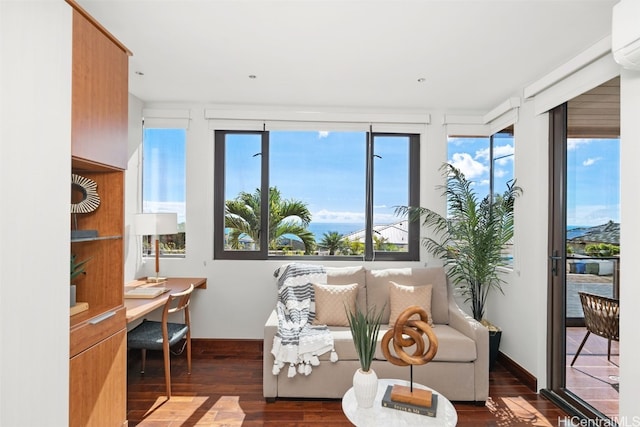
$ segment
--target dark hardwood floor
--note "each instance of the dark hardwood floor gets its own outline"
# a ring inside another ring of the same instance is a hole
[[[194,348],[192,374],[187,376],[185,355],[172,356],[172,398],[166,401],[163,366],[161,352],[148,352],[145,375],[140,374],[139,352],[130,350],[128,369],[128,414],[129,426],[161,427],[194,426],[236,427],[270,426],[277,427],[311,426],[324,427],[352,426],[342,412],[340,400],[287,400],[279,399],[274,403],[266,403],[262,395],[262,343],[258,341],[237,341],[195,340]],[[532,391],[499,364],[490,374],[490,398],[483,408],[472,403],[454,402],[459,418],[458,426],[558,426],[558,420],[567,415],[550,402]]]

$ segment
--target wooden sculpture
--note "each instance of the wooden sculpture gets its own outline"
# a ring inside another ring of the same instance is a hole
[[[398,402],[403,402],[427,407],[431,406],[432,396],[431,391],[419,389],[413,390],[413,365],[423,365],[431,361],[438,351],[438,340],[428,322],[428,313],[422,308],[415,305],[407,308],[399,315],[393,328],[388,330],[383,337],[381,344],[383,353],[387,360],[396,366],[410,366],[410,387],[394,385],[391,395],[391,399]],[[409,355],[404,349],[416,345],[413,353]],[[414,314],[419,314],[419,320],[410,319]],[[389,345],[391,341],[395,355],[390,352]],[[422,335],[426,335],[428,346],[427,348]]]

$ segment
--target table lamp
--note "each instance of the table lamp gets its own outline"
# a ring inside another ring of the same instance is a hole
[[[134,226],[137,235],[146,236],[150,235],[155,237],[155,278],[148,278],[147,281],[158,283],[167,279],[159,277],[159,235],[171,235],[177,233],[177,213],[141,213],[134,216]]]

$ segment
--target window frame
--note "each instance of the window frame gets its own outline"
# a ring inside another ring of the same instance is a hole
[[[253,134],[262,135],[261,156],[261,194],[269,194],[269,130],[228,130],[216,129],[214,135],[214,259],[245,260],[290,260],[295,261],[304,260],[315,261],[319,260],[334,261],[420,261],[420,222],[408,220],[408,247],[407,252],[375,251],[373,239],[373,204],[375,167],[374,162],[374,139],[379,136],[408,137],[409,150],[408,157],[409,178],[408,199],[409,206],[419,206],[420,200],[420,134],[396,132],[366,132],[366,155],[365,180],[366,184],[365,195],[365,252],[361,255],[268,255],[268,243],[260,242],[260,249],[252,251],[235,250],[231,251],[225,249],[224,241],[225,233],[225,183],[226,135],[235,134]],[[261,197],[261,212],[268,212],[268,198]],[[269,215],[261,215],[261,229],[267,229]],[[268,235],[262,232],[261,236]]]

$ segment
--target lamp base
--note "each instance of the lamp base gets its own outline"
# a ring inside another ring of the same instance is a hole
[[[146,281],[148,282],[146,283],[159,283],[166,282],[168,278],[164,277],[147,277]]]

